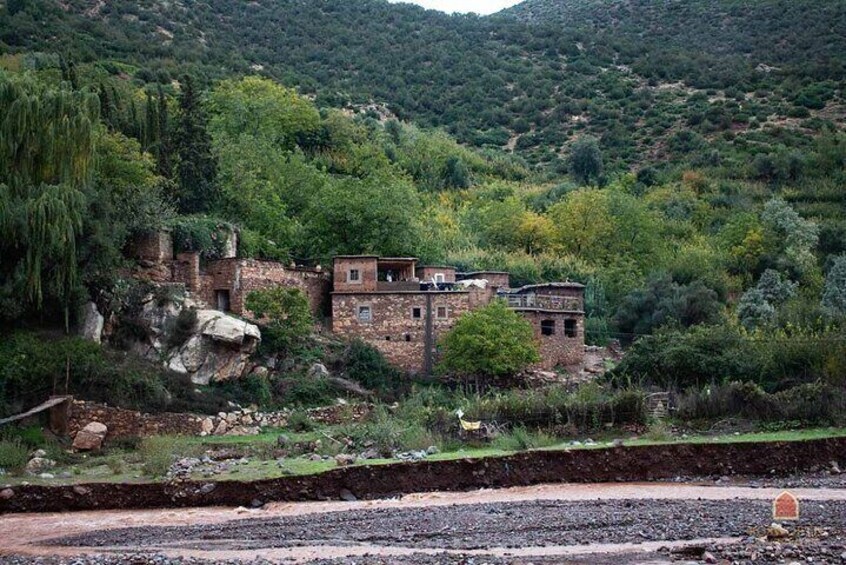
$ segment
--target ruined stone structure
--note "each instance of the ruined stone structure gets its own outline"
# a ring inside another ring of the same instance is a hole
[[[380,258],[376,256],[340,256],[335,258],[333,267],[334,283],[332,295],[332,329],[334,333],[350,338],[359,337],[379,350],[393,364],[413,374],[430,374],[436,360],[438,341],[464,313],[486,305],[496,298],[507,300],[508,305],[532,323],[539,343],[542,360],[538,368],[547,369],[580,363],[584,355],[584,337],[583,286],[576,283],[554,283],[510,289],[508,272],[480,272],[456,274],[454,267],[418,266],[415,258]]]
[[[212,308],[242,316],[251,317],[245,306],[246,298],[251,291],[281,286],[300,288],[308,299],[315,318],[321,318],[328,314],[327,299],[330,289],[330,276],[319,267],[311,268],[293,265],[287,266],[279,262],[240,258],[236,257],[237,241],[236,234],[231,234],[222,258],[203,262],[198,252],[174,253],[173,239],[167,229],[144,235],[137,240],[129,255],[139,261],[137,276],[161,283],[181,283],[193,294],[195,299]]]

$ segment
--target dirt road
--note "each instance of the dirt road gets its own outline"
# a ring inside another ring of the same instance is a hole
[[[270,504],[259,510],[220,508],[9,515],[0,517],[0,561],[4,563],[73,563],[72,556],[89,555],[82,563],[242,561],[263,560],[288,563],[462,563],[657,562],[680,558],[699,558],[709,547],[716,555],[747,550],[771,522],[771,502],[781,489],[648,483],[644,484],[550,485],[457,493],[425,493],[387,500]],[[793,489],[802,503],[802,519],[789,527],[796,536],[783,550],[815,557],[816,562],[846,563],[846,489],[830,488]],[[781,559],[782,543],[776,550],[762,546],[763,555]]]

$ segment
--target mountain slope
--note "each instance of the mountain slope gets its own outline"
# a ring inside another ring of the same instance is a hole
[[[59,52],[79,61],[97,61],[108,73],[131,73],[137,80],[166,82],[186,70],[212,78],[249,73],[266,74],[317,96],[319,105],[358,106],[385,104],[397,117],[444,128],[467,144],[513,149],[531,161],[560,169],[571,142],[587,133],[600,139],[609,169],[621,169],[650,161],[680,159],[707,141],[730,145],[722,151],[733,152],[737,144],[721,135],[755,131],[764,144],[802,145],[802,139],[829,121],[839,126],[845,50],[841,33],[846,3],[827,0],[768,0],[748,9],[747,3],[730,0],[691,2],[632,0],[532,0],[494,17],[452,16],[383,0],[258,0],[246,3],[223,0],[140,1],[64,0],[12,0],[0,16],[0,39],[7,50]],[[680,144],[673,140],[686,128],[697,136]],[[768,133],[768,129],[788,127],[793,134]],[[778,44],[767,47],[771,36]]]

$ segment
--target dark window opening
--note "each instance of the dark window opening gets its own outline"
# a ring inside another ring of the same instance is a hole
[[[390,336],[386,336],[385,339],[385,341],[391,341],[391,337]]]
[[[566,319],[565,322],[565,336],[569,338],[573,338],[577,337],[578,330],[577,329],[577,323],[575,319]]]
[[[349,282],[356,282],[360,281],[360,273],[358,269],[351,269],[349,272],[349,276],[348,278]]]
[[[411,335],[409,334],[405,334],[405,340],[406,342],[410,342],[411,340]]]
[[[358,306],[358,318],[360,322],[368,323],[372,321],[372,312],[370,306]]]
[[[215,298],[218,310],[225,312],[229,312],[231,308],[230,295],[229,290],[215,290]]]
[[[412,309],[412,316],[414,319],[418,319],[422,318],[422,309],[418,307],[416,307]]]
[[[550,336],[555,335],[555,320],[541,320],[541,334],[545,336]]]
[[[436,314],[438,319],[445,319],[449,316],[448,315],[447,307],[443,306],[438,306],[437,308],[437,312]]]

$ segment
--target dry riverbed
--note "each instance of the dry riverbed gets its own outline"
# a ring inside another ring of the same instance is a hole
[[[679,484],[622,484],[578,485],[561,484],[456,493],[411,494],[397,499],[342,502],[276,503],[259,510],[213,508],[197,509],[84,512],[60,514],[20,514],[0,517],[0,563],[180,563],[265,561],[287,563],[365,564],[388,563],[492,563],[600,563],[735,560],[765,563],[811,558],[818,563],[843,563],[846,557],[846,488],[807,488],[794,490],[802,502],[802,520],[788,526],[791,536],[783,539],[763,539],[771,518],[771,502],[780,489]]]

